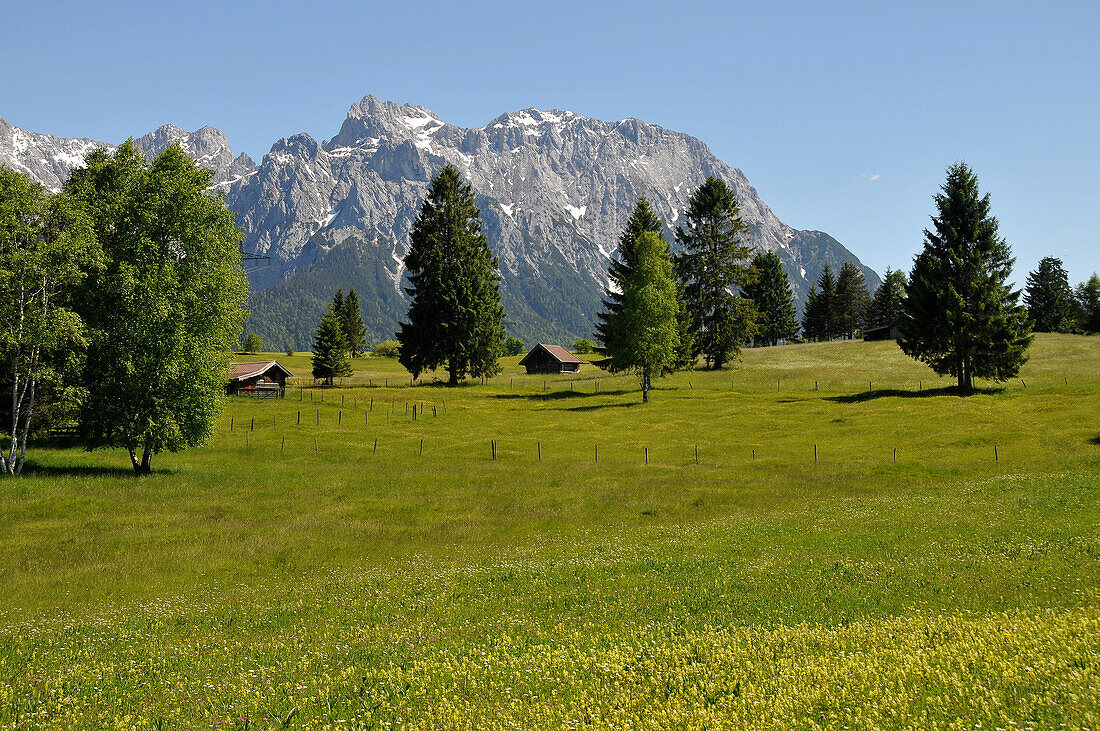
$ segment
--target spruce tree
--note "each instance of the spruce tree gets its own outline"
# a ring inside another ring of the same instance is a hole
[[[855,337],[855,331],[862,326],[870,300],[864,276],[859,267],[852,262],[844,262],[837,279],[834,313],[836,334],[851,339]]]
[[[683,283],[683,297],[694,343],[694,355],[703,355],[708,366],[720,370],[729,359],[739,355],[740,345],[752,335],[755,315],[750,303],[730,292],[745,283],[747,268],[744,264],[752,250],[741,243],[741,236],[748,228],[741,219],[737,200],[732,190],[723,180],[711,176],[692,195],[684,216],[685,224],[678,229],[676,236],[682,250],[676,258],[678,275]]]
[[[405,290],[411,299],[406,322],[400,323],[400,362],[417,378],[420,373],[445,365],[449,373],[449,385],[456,385],[467,373],[476,377],[495,375],[500,372],[499,358],[504,348],[504,312],[500,299],[498,264],[482,231],[482,224],[471,187],[462,181],[457,170],[448,164],[432,181],[426,198],[410,235],[410,249],[404,261],[410,285]]]
[[[811,287],[810,294],[803,314],[803,332],[806,339],[818,341],[832,340],[837,334],[836,280],[830,265],[826,262],[816,285]]]
[[[1037,269],[1028,275],[1023,299],[1034,330],[1041,332],[1071,332],[1075,327],[1074,297],[1068,281],[1068,277],[1061,260],[1053,257],[1044,257],[1040,261]]]
[[[1100,277],[1094,272],[1087,282],[1080,283],[1075,290],[1075,298],[1079,314],[1079,325],[1084,332],[1093,333],[1100,332]]]
[[[906,336],[899,342],[904,353],[927,364],[938,374],[956,376],[961,393],[972,391],[974,378],[988,378],[999,382],[1016,375],[1026,359],[1025,352],[1032,339],[1025,309],[1018,304],[1019,291],[1012,291],[1007,282],[1014,261],[1008,244],[998,234],[998,220],[990,214],[990,195],[980,196],[977,177],[964,162],[951,165],[941,191],[934,199],[938,215],[932,216],[933,228],[924,230],[924,248],[914,261],[905,302]]]
[[[353,374],[348,355],[348,344],[339,318],[334,308],[330,308],[322,318],[314,339],[312,361],[312,374],[315,379],[321,379],[325,385],[333,385],[335,377],[347,377]]]
[[[743,289],[744,295],[751,300],[758,314],[758,318],[755,338],[758,345],[777,345],[779,340],[787,340],[793,338],[798,332],[793,295],[788,278],[778,254],[774,252],[760,252],[755,255],[752,262],[749,282]]]
[[[348,293],[342,308],[337,310],[348,346],[350,355],[355,358],[363,353],[367,335],[363,320],[358,296],[353,287]]]
[[[623,294],[623,284],[633,271],[636,264],[636,241],[644,233],[648,231],[660,236],[664,228],[664,224],[656,215],[643,194],[638,200],[620,236],[616,254],[610,261],[608,268],[609,285],[603,300],[603,310],[597,313],[597,320],[594,336],[605,352],[616,330],[621,327],[620,315],[622,310]],[[609,356],[599,364],[614,373],[623,370],[616,365],[613,357]]]
[[[902,316],[906,285],[905,273],[900,270],[893,270],[888,267],[884,275],[883,281],[876,290],[870,304],[865,322],[867,327],[874,327],[890,325]]]
[[[608,352],[623,370],[632,370],[640,376],[643,402],[647,402],[653,376],[669,373],[678,351],[677,298],[678,292],[666,243],[655,233],[647,230],[636,239],[635,259],[633,269],[623,282],[623,296],[619,322],[608,343]]]

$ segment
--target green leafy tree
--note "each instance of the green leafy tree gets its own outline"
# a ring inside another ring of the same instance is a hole
[[[621,325],[620,317],[623,299],[623,284],[633,271],[637,260],[636,241],[644,232],[651,232],[660,236],[664,229],[664,224],[657,216],[643,194],[638,200],[621,234],[615,256],[610,260],[608,270],[609,286],[605,293],[602,311],[598,312],[595,333],[596,342],[605,348],[615,332]],[[609,357],[602,365],[613,372],[618,371],[613,358]]]
[[[1100,277],[1094,272],[1087,281],[1079,284],[1075,290],[1075,298],[1079,313],[1079,324],[1084,331],[1093,333],[1100,332]]]
[[[339,315],[346,340],[348,344],[350,354],[354,357],[362,354],[365,346],[367,335],[362,315],[361,308],[358,296],[353,287],[349,291],[341,309],[335,309]]]
[[[962,162],[950,166],[940,192],[934,198],[938,214],[932,217],[933,229],[924,231],[925,243],[910,273],[905,308],[908,317],[905,337],[898,342],[905,353],[928,364],[937,374],[956,376],[961,393],[972,391],[974,378],[987,378],[999,381],[1015,376],[1026,359],[1025,352],[1032,339],[1025,309],[1018,304],[1019,293],[1006,284],[1014,262],[1008,244],[999,236],[997,219],[991,215],[989,195],[980,196],[977,176]]]
[[[665,374],[677,356],[678,340],[677,309],[677,288],[666,244],[654,232],[643,232],[635,241],[634,268],[624,281],[620,324],[612,331],[607,353],[624,369],[632,370],[640,376],[643,402],[647,402],[652,376]]]
[[[224,405],[227,368],[232,348],[238,343],[244,320],[248,283],[240,263],[241,232],[221,198],[208,192],[212,173],[199,167],[175,144],[148,163],[130,140],[112,154],[101,148],[89,154],[86,167],[74,171],[65,187],[86,209],[105,259],[105,266],[90,275],[78,292],[78,310],[89,330],[84,382],[90,386],[81,416],[81,432],[89,448],[120,447],[127,449],[136,473],[150,473],[152,455],[203,444],[212,434],[214,421]]]
[[[591,340],[583,338],[577,340],[573,343],[572,350],[573,354],[589,354],[595,351],[595,343]]]
[[[834,329],[840,335],[849,339],[854,338],[856,330],[862,327],[870,301],[864,275],[858,266],[851,262],[844,262],[837,279],[834,315],[835,319]]]
[[[10,446],[7,454],[0,453],[0,474],[20,474],[25,462],[27,443],[32,431],[32,417],[42,409],[44,392],[53,398],[45,399],[47,408],[56,400],[80,398],[80,389],[69,385],[63,378],[86,343],[84,324],[71,307],[71,293],[98,263],[97,251],[89,222],[67,193],[51,195],[26,176],[0,165],[0,359],[5,367],[5,386],[10,383],[11,397],[3,403],[10,408]]]
[[[495,375],[501,371],[498,359],[503,351],[505,333],[503,324],[504,312],[500,299],[498,264],[482,231],[482,224],[471,187],[462,181],[457,170],[449,164],[432,180],[428,194],[410,235],[410,250],[405,260],[410,286],[405,289],[411,299],[406,322],[400,323],[398,337],[401,343],[400,362],[417,378],[421,372],[445,365],[449,373],[449,385],[456,385],[467,373],[476,377]]]
[[[333,385],[335,378],[352,376],[352,369],[348,355],[349,349],[340,319],[334,308],[330,308],[321,319],[314,339],[312,361],[312,374],[314,378],[322,380],[324,385]]]
[[[741,236],[747,229],[740,216],[738,203],[733,192],[725,182],[710,176],[692,195],[684,216],[685,222],[675,234],[682,249],[676,259],[677,269],[682,282],[685,308],[694,342],[694,356],[703,355],[708,368],[721,369],[728,360],[740,354],[740,345],[751,337],[756,314],[750,303],[731,292],[745,283],[748,268],[743,263],[752,251],[741,243]]]
[[[832,340],[836,335],[836,280],[830,265],[826,262],[816,285],[812,286],[807,301],[803,316],[802,328],[804,336],[809,340],[821,341]]]
[[[876,290],[869,306],[866,321],[867,327],[873,327],[889,325],[902,317],[907,282],[904,271],[894,270],[888,267],[884,275],[883,281]]]
[[[379,343],[373,348],[372,355],[376,357],[394,358],[398,358],[400,353],[400,344],[397,340],[388,339]]]
[[[798,331],[793,294],[788,278],[777,252],[758,252],[753,258],[748,282],[742,289],[745,296],[751,300],[758,314],[758,318],[755,338],[758,345],[776,345],[779,341],[794,338]]]
[[[256,354],[262,351],[263,347],[263,342],[261,337],[253,332],[248,334],[245,341],[245,351],[250,354]]]
[[[1077,322],[1074,294],[1069,284],[1068,275],[1061,260],[1053,257],[1043,257],[1035,271],[1029,273],[1023,297],[1033,329],[1040,332],[1071,332],[1076,328]]]
[[[504,351],[507,356],[514,356],[523,354],[526,350],[525,345],[521,340],[510,335],[505,342]]]

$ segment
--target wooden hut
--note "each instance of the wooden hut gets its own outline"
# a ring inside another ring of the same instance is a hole
[[[287,378],[293,376],[290,372],[275,361],[259,363],[235,363],[231,365],[230,375],[227,390],[228,395],[257,396],[263,397],[270,396],[280,397],[285,395],[286,382]]]
[[[864,341],[899,340],[905,336],[906,332],[902,319],[896,319],[888,324],[874,327],[866,328],[863,331],[863,337]]]
[[[519,365],[525,366],[528,374],[578,373],[583,361],[561,346],[550,345],[539,343],[520,361]]]

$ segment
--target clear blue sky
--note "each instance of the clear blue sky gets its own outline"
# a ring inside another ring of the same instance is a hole
[[[1074,284],[1100,268],[1097,173],[1100,169],[1100,8],[1091,2],[1000,2],[871,0],[867,2],[540,2],[273,2],[103,3],[0,0],[0,116],[28,130],[118,142],[170,122],[191,130],[207,124],[225,130],[233,147],[259,159],[277,138],[304,131],[323,140],[336,134],[348,108],[365,94],[428,106],[446,121],[466,127],[483,125],[498,114],[528,107],[560,108],[603,119],[638,118],[702,138],[721,159],[742,170],[780,217],[793,226],[829,231],[875,269],[909,268],[933,209],[932,199],[950,162],[965,160],[976,170],[1017,259],[1018,282],[1047,254],[1063,258]]]

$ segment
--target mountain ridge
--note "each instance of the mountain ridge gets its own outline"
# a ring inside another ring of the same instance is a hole
[[[246,155],[234,156],[223,133],[209,126],[190,133],[168,124],[134,141],[149,157],[176,140],[198,162],[215,170],[214,188],[223,194],[245,232],[244,251],[272,257],[268,266],[248,272],[254,289],[250,327],[272,346],[304,348],[318,317],[318,295],[305,290],[347,280],[342,271],[324,271],[336,261],[355,262],[359,297],[385,306],[369,315],[367,325],[375,338],[392,337],[392,324],[404,313],[403,262],[410,231],[432,176],[447,163],[455,166],[474,190],[486,233],[499,261],[509,330],[526,341],[590,337],[620,231],[639,195],[645,195],[665,222],[669,241],[690,194],[710,174],[733,186],[748,227],[748,244],[779,253],[800,304],[826,261],[835,267],[858,258],[825,232],[790,228],[766,205],[741,171],[718,159],[700,139],[631,118],[612,122],[584,117],[569,111],[529,108],[496,116],[482,127],[464,128],[447,123],[427,107],[383,101],[369,94],[351,106],[336,135],[320,142],[305,132],[276,140],[258,164]],[[23,139],[25,155],[15,163],[60,185],[63,164],[94,141],[43,136]],[[8,162],[13,146],[0,118],[0,162]],[[276,297],[303,304],[300,310],[273,303]],[[355,255],[327,256],[340,247],[354,247]],[[863,266],[870,287],[878,283],[878,274]]]

